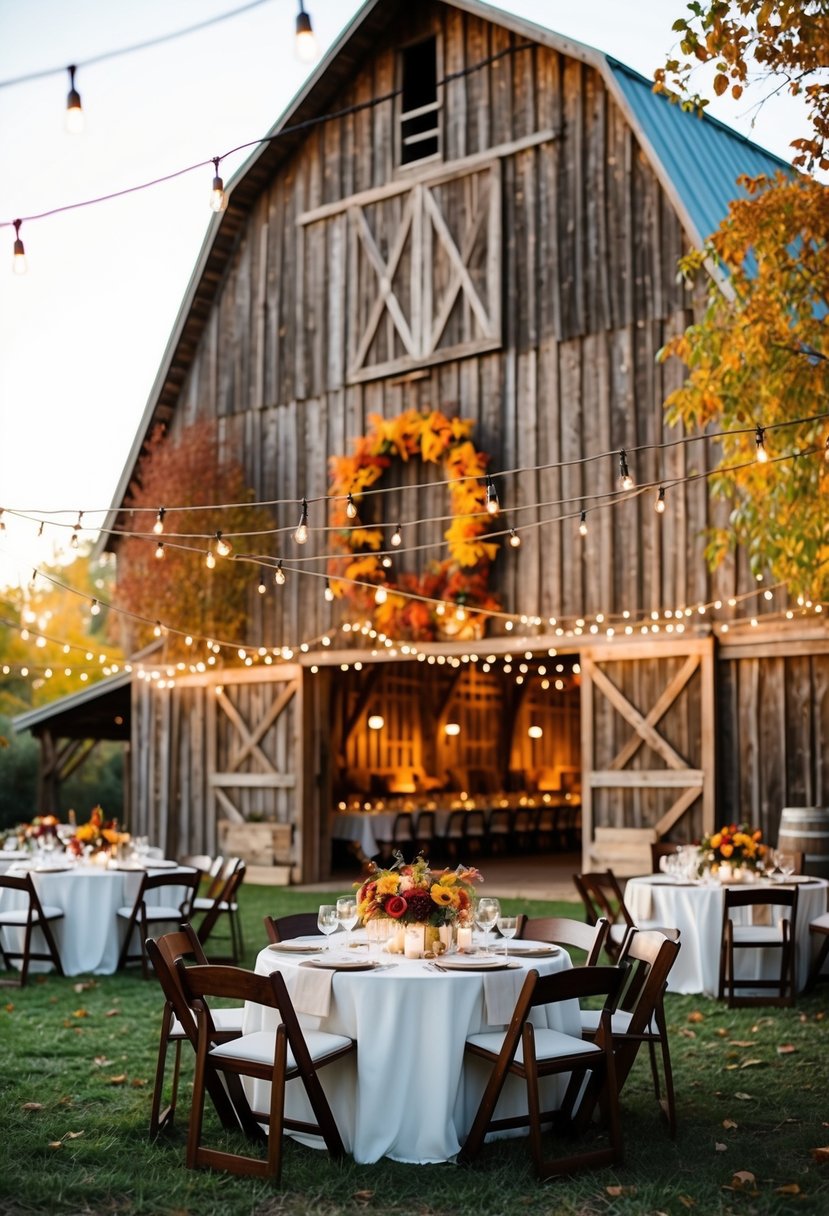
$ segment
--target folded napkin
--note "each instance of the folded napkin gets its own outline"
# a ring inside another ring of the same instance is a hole
[[[516,969],[487,972],[483,974],[484,1006],[484,1019],[487,1025],[508,1025],[514,1011],[518,995],[527,975],[523,968]]]
[[[330,1012],[331,994],[334,970],[300,966],[281,971],[290,996],[296,1010],[316,1017],[326,1017]]]

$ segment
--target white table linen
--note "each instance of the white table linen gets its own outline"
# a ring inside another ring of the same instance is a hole
[[[724,888],[719,882],[683,882],[661,874],[628,879],[625,889],[625,904],[638,927],[671,927],[680,929],[681,950],[668,978],[668,990],[680,993],[702,993],[715,997],[718,991]],[[796,964],[798,990],[806,984],[810,962],[809,921],[826,909],[828,883],[826,879],[810,878],[808,882],[799,882]],[[779,973],[780,959],[778,950],[740,951],[736,955],[737,976],[741,978],[770,978]],[[735,921],[746,910],[735,909]]]
[[[111,870],[98,865],[80,863],[61,870],[31,870],[40,903],[61,908],[64,918],[53,923],[52,927],[64,971],[67,976],[86,974],[111,974],[116,970],[125,927],[116,914],[118,907],[135,902],[143,870]],[[4,908],[23,907],[23,897],[16,892],[4,891],[0,893]],[[185,893],[174,888],[148,894],[158,902],[180,899]],[[19,868],[11,868],[10,873],[24,873]]]
[[[487,1020],[486,989],[493,993],[499,981],[508,991],[512,1005],[523,977],[532,966],[544,975],[571,967],[569,955],[563,950],[549,956],[520,960],[520,969],[492,972],[436,972],[425,961],[382,955],[383,967],[373,971],[333,972],[329,1016],[320,1018],[299,1012],[303,1026],[347,1035],[357,1040],[357,1052],[323,1069],[319,1075],[347,1149],[359,1163],[372,1163],[385,1156],[404,1162],[429,1163],[453,1160],[471,1125],[490,1071],[483,1061],[463,1057],[467,1036],[493,1027]],[[581,1037],[578,1004],[572,1001],[533,1010],[533,1022]],[[256,969],[259,974],[281,971],[291,992],[302,960],[266,948],[257,956]],[[526,1111],[524,1083],[510,1077],[498,1107],[498,1116]],[[289,1082],[286,1092],[286,1109],[296,1118],[312,1118],[300,1082]],[[274,1027],[276,1012],[254,1005],[246,1007],[245,1032]],[[542,1082],[549,1101],[561,1101],[563,1082],[552,1077]],[[252,1087],[254,1108],[266,1110],[267,1086],[257,1081]],[[299,1136],[306,1143],[321,1147],[320,1138]]]

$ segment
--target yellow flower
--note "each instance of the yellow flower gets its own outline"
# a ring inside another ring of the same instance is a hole
[[[722,840],[722,836],[720,832],[718,832],[711,836],[710,843],[710,847],[713,849],[717,849],[720,845]]]
[[[732,844],[723,844],[721,847],[721,853],[724,858],[729,858],[732,856],[734,849]]]
[[[432,900],[438,905],[443,907],[450,906],[456,906],[458,902],[457,892],[442,884],[433,884],[430,892]]]
[[[76,831],[76,837],[82,841],[91,841],[97,838],[98,832],[95,826],[91,823],[87,823],[79,826]]]
[[[386,873],[378,878],[376,884],[376,892],[377,896],[391,895],[397,893],[399,886],[399,879],[397,875],[393,873]]]

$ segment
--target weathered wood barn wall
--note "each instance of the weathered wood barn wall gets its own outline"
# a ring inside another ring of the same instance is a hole
[[[702,444],[655,447],[672,437],[661,408],[683,369],[655,360],[662,343],[691,320],[695,303],[677,277],[676,261],[697,239],[683,196],[625,96],[637,84],[603,56],[472,1],[368,4],[261,150],[237,178],[227,212],[214,221],[112,511],[118,513],[153,425],[162,421],[173,437],[198,420],[213,419],[224,445],[240,457],[259,500],[292,500],[279,514],[279,527],[295,526],[298,501],[325,498],[328,457],[349,452],[371,416],[432,407],[476,421],[475,444],[491,456],[491,470],[522,470],[498,482],[509,523],[523,528],[520,554],[505,548],[496,562],[494,583],[505,609],[545,621],[524,644],[542,655],[548,645],[582,657],[581,738],[585,824],[652,825],[691,838],[720,815],[749,818],[773,834],[783,804],[829,802],[829,656],[825,631],[802,639],[798,624],[754,633],[751,645],[721,647],[709,615],[689,618],[684,634],[604,640],[575,621],[696,606],[751,590],[754,584],[739,555],[712,576],[704,566],[702,533],[712,516],[704,480],[676,485],[664,516],[655,515],[652,492],[610,509],[590,509],[586,538],[577,529],[582,497],[615,492],[618,457],[593,458],[626,448],[639,483],[679,480],[713,458]],[[261,810],[297,824],[296,873],[310,880],[325,872],[327,819],[335,773],[328,727],[342,691],[336,659],[311,676],[313,654],[289,670],[291,718],[270,712],[287,685],[278,667],[198,679],[162,693],[142,685],[134,700],[134,808],[175,847],[210,847],[230,771],[240,774],[236,814]],[[320,578],[301,576],[329,546],[322,503],[311,510],[311,539],[300,557],[288,538],[276,554],[296,569],[278,593],[251,597],[248,644],[291,647],[336,626],[342,608],[323,599]],[[401,164],[401,82],[409,49],[435,38],[435,138],[432,155]],[[446,514],[442,489],[398,499],[405,520]],[[388,471],[387,484],[429,479],[422,468]],[[439,540],[440,524],[421,526],[406,545]],[[492,635],[485,645],[502,655],[516,639]],[[568,622],[569,637],[557,637],[548,619]],[[280,797],[256,804],[262,787]]]

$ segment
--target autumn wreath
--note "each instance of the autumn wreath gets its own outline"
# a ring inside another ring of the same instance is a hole
[[[331,525],[337,529],[335,543],[348,556],[332,559],[329,568],[330,586],[335,596],[347,599],[378,628],[399,639],[430,640],[438,636],[481,637],[486,617],[467,609],[499,610],[500,603],[488,590],[489,569],[498,552],[497,542],[485,539],[494,522],[486,507],[486,455],[476,449],[470,438],[475,423],[457,417],[449,418],[437,410],[423,413],[410,409],[394,418],[369,415],[370,429],[354,441],[354,454],[330,457]],[[422,574],[404,573],[392,581],[380,556],[389,544],[387,532],[379,526],[362,526],[359,519],[360,504],[365,492],[376,485],[395,458],[405,461],[418,456],[426,463],[443,465],[453,519],[444,535],[449,556],[441,562],[432,562]],[[386,602],[376,604],[374,587],[387,588]]]

